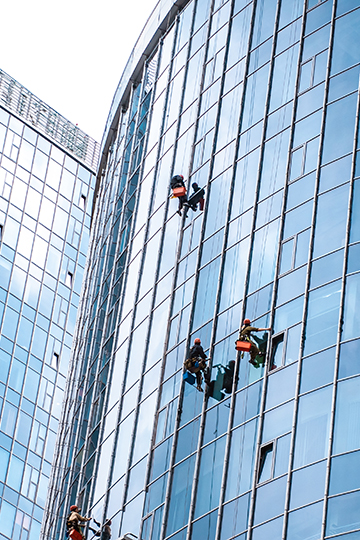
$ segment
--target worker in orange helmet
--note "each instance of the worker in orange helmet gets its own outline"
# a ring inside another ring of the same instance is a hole
[[[262,354],[257,346],[251,338],[252,338],[251,332],[268,331],[272,330],[269,328],[259,328],[251,326],[251,321],[248,319],[244,319],[242,329],[241,327],[239,339],[243,341],[248,341],[251,345],[250,354],[250,358],[249,362],[257,368],[256,358],[259,354],[261,356]]]
[[[173,191],[174,189],[175,188],[181,187],[185,188],[185,184],[183,175],[176,175],[171,179],[170,186]],[[178,197],[178,202],[179,206],[177,212],[181,217],[182,213],[181,211],[184,205],[187,201],[187,196],[185,190],[185,194]]]
[[[86,522],[91,520],[91,518],[82,517],[80,514],[81,510],[77,505],[70,505],[70,513],[67,519],[66,525],[67,527],[69,537],[74,539],[79,538],[85,539],[80,522]]]
[[[206,366],[206,362],[209,360],[206,355],[201,344],[200,338],[195,338],[193,348],[192,346],[190,350],[188,359],[184,363],[186,369],[190,372],[196,374],[197,387],[198,391],[202,392],[202,371],[205,375],[205,382],[207,382]]]

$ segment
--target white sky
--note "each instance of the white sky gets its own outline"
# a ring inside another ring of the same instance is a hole
[[[2,69],[51,107],[100,143],[113,96],[125,65],[133,47],[145,23],[158,0],[1,0],[0,7],[1,26],[0,35],[0,69]]]

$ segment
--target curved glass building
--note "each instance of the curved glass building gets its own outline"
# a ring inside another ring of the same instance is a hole
[[[62,539],[69,505],[76,503],[100,522],[111,517],[113,539],[130,532],[143,540],[269,540],[316,540],[331,538],[360,539],[360,362],[360,320],[357,307],[360,301],[360,185],[359,146],[360,0],[170,0],[159,2],[138,41],[116,91],[103,139],[92,220],[92,239],[66,397],[42,533],[46,539]],[[203,393],[183,380],[183,363],[195,337],[199,337],[211,360],[211,390]],[[260,328],[269,328],[265,366],[249,364],[249,353],[239,354],[234,347],[244,317]],[[205,208],[179,217],[176,200],[170,198],[170,178],[181,173],[190,187],[193,181],[205,188]]]

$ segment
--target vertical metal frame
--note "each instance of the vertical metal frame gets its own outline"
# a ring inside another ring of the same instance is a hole
[[[321,125],[318,157],[316,171],[316,177],[314,193],[314,198],[309,249],[308,265],[305,289],[301,337],[299,354],[297,379],[295,393],[294,408],[289,465],[284,513],[283,534],[283,540],[286,540],[289,510],[292,475],[294,456],[295,442],[299,401],[300,386],[302,363],[302,358],[305,336],[306,321],[308,305],[310,279],[311,257],[313,251],[318,192],[321,160],[326,111],[326,104],[329,82],[329,77],[331,58],[336,0],[334,0],[329,43],[328,49],[329,53],[326,72],[322,119]],[[300,50],[300,59],[303,48],[305,28],[307,12],[307,0],[305,0],[304,5],[302,35]],[[301,65],[299,61],[298,70],[298,76],[296,88],[298,88],[300,77]],[[296,112],[297,100],[297,94],[295,100],[294,112]],[[295,122],[295,115],[292,121]]]

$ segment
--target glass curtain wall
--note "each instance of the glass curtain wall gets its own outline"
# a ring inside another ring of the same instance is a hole
[[[63,398],[89,239],[92,200],[95,181],[94,172],[60,146],[56,145],[15,116],[7,106],[0,103],[0,505],[0,540],[37,540],[39,536]]]
[[[358,131],[360,48],[360,1],[270,0],[188,1],[177,14],[169,12],[166,32],[153,49],[120,112],[120,119],[112,138],[95,210],[91,254],[75,352],[75,362],[53,484],[48,503],[49,525],[44,525],[44,538],[61,538],[68,506],[76,502],[100,521],[111,518],[114,539],[130,531],[143,540],[217,540],[310,539],[360,535],[357,507],[360,485],[356,472],[360,440],[357,427],[359,326],[357,313],[360,227],[356,210],[359,198]],[[215,392],[203,394],[182,380],[183,362],[195,337],[199,337],[210,358]],[[255,367],[237,353],[234,344],[245,316],[258,328],[271,327],[265,367]],[[205,188],[205,210],[178,217],[176,200],[169,199],[171,175],[183,173],[189,188],[194,181]],[[227,391],[222,382],[234,360],[235,372]]]

